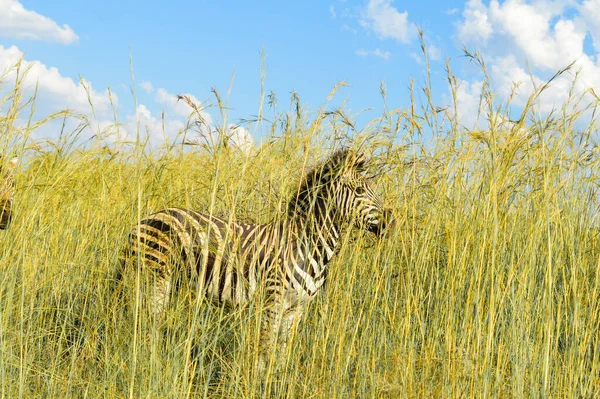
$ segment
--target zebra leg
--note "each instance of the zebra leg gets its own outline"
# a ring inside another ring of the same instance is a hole
[[[273,355],[275,347],[280,355],[277,357],[278,361],[287,357],[288,343],[292,330],[302,318],[302,310],[299,306],[286,309],[286,304],[270,306],[266,311],[263,321],[263,330],[261,336],[259,367],[259,372],[265,371],[269,360]],[[279,368],[282,364],[278,363],[275,368]]]
[[[298,307],[287,311],[280,319],[278,325],[274,325],[273,328],[272,334],[279,338],[279,349],[282,354],[287,354],[287,346],[292,330],[298,323],[302,317],[302,310]]]
[[[150,302],[152,313],[156,315],[163,313],[166,309],[168,305],[170,299],[171,291],[171,278],[161,276],[156,278],[155,285],[152,293]]]

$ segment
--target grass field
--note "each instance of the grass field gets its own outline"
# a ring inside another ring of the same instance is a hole
[[[600,150],[595,116],[598,103],[573,97],[549,116],[536,113],[537,93],[533,93],[519,120],[508,122],[509,101],[502,103],[486,90],[482,94],[482,120],[487,120],[485,128],[472,132],[461,127],[452,109],[438,110],[424,90],[411,109],[387,109],[359,133],[344,112],[307,111],[293,99],[289,113],[273,115],[249,128],[260,126],[266,140],[259,150],[247,155],[226,145],[209,148],[181,146],[151,150],[138,143],[106,145],[100,140],[76,144],[68,133],[54,143],[37,144],[29,137],[38,126],[23,127],[17,120],[27,120],[29,109],[11,105],[19,87],[0,106],[0,145],[9,156],[18,155],[23,160],[15,175],[14,220],[8,231],[0,231],[0,388],[2,397],[236,397],[326,398],[469,397],[591,397],[600,395]],[[341,251],[331,265],[326,287],[312,304],[284,354],[273,348],[273,359],[283,359],[283,370],[258,374],[254,369],[260,309],[259,303],[232,312],[206,304],[196,310],[184,296],[161,324],[143,309],[146,297],[131,291],[124,307],[112,301],[109,288],[126,233],[142,215],[167,206],[182,206],[264,223],[280,215],[301,173],[341,142],[359,147],[373,157],[378,175],[375,185],[397,218],[397,228],[381,241],[356,231],[346,237]]]

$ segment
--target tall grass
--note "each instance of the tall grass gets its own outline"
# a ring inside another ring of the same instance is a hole
[[[266,116],[270,109],[259,110],[266,141],[255,153],[243,154],[223,142],[211,148],[174,146],[153,152],[138,145],[76,144],[66,132],[61,140],[40,146],[28,139],[38,125],[18,125],[25,118],[18,86],[0,107],[0,132],[5,153],[14,153],[26,160],[17,173],[13,225],[0,235],[0,384],[2,397],[280,397],[284,398],[411,397],[591,397],[600,394],[600,236],[599,223],[600,153],[595,119],[597,103],[572,96],[563,107],[548,115],[536,113],[541,86],[514,121],[509,100],[499,104],[486,78],[481,99],[481,115],[487,126],[477,131],[463,129],[454,110],[436,108],[427,82],[423,101],[414,100],[410,109],[387,109],[358,133],[342,109],[323,108],[311,115],[294,96],[289,112]],[[356,231],[348,235],[329,272],[326,288],[308,308],[285,353],[273,348],[273,363],[261,376],[254,369],[261,305],[256,303],[232,311],[203,303],[199,312],[184,293],[163,321],[144,311],[146,298],[131,286],[124,304],[115,301],[109,290],[126,231],[143,215],[166,206],[182,206],[264,223],[280,215],[302,172],[341,140],[374,155],[377,188],[395,212],[397,227],[381,241]],[[450,91],[456,95],[456,80],[448,68]]]

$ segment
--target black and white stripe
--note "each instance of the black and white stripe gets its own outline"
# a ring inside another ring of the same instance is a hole
[[[187,209],[175,208],[164,209],[143,219],[130,233],[126,254],[130,257],[140,257],[143,270],[151,270],[155,273],[156,285],[152,300],[153,309],[159,313],[168,303],[173,287],[180,287],[181,281],[194,282],[189,287],[204,293],[215,302],[233,306],[243,305],[260,291],[268,302],[265,327],[276,335],[279,331],[286,338],[291,324],[302,312],[302,304],[313,298],[323,285],[327,275],[327,265],[340,247],[344,227],[350,223],[379,235],[391,220],[389,211],[384,210],[382,200],[375,194],[364,174],[367,162],[365,157],[350,150],[342,150],[333,154],[323,163],[305,175],[288,207],[285,217],[269,224],[242,224]]]
[[[0,229],[7,229],[12,219],[12,203],[15,187],[12,170],[16,167],[18,160],[17,158],[10,159],[9,161],[5,162],[2,156],[0,156]]]

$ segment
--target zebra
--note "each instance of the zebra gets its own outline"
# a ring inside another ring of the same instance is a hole
[[[0,229],[4,230],[8,228],[12,218],[12,201],[15,188],[15,184],[12,171],[16,166],[19,158],[12,158],[5,164],[2,156],[0,156]]]
[[[393,221],[391,210],[384,208],[383,201],[372,189],[369,178],[364,176],[369,160],[362,154],[347,148],[335,152],[321,164],[305,174],[293,197],[288,203],[285,216],[266,224],[251,224],[237,223],[211,215],[183,208],[167,208],[150,215],[138,223],[130,232],[124,253],[125,259],[140,259],[141,269],[154,272],[155,286],[150,300],[152,312],[161,313],[168,304],[171,293],[183,286],[175,281],[185,277],[194,283],[187,286],[205,295],[214,302],[235,307],[246,304],[260,291],[265,302],[260,345],[265,349],[279,340],[284,349],[292,325],[301,318],[303,306],[319,292],[326,280],[328,264],[341,247],[345,227],[350,223],[380,236]]]

